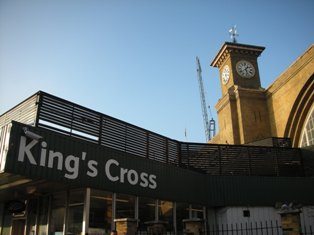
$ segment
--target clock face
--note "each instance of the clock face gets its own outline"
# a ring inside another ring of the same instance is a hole
[[[253,65],[249,62],[244,60],[240,60],[236,65],[236,70],[238,74],[242,77],[247,78],[252,78],[255,74],[255,69]]]
[[[228,65],[225,65],[223,69],[221,77],[222,77],[222,82],[223,84],[227,84],[229,80],[230,76],[230,70]]]

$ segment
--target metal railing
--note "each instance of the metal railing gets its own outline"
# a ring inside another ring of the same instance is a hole
[[[281,235],[286,233],[287,231],[281,226],[280,222],[276,221],[262,221],[258,222],[253,222],[234,223],[228,224],[215,224],[207,225],[206,231],[201,231],[197,234],[204,235],[261,235],[266,234],[277,235]],[[192,234],[185,231],[177,231],[176,233],[173,231],[169,231],[161,233],[151,233],[144,230],[139,230],[135,233],[138,235],[157,235],[155,234],[162,235],[187,235]],[[314,227],[311,225],[301,225],[300,230],[302,235],[314,235]]]
[[[144,231],[138,231],[137,230],[136,235],[176,235],[176,233],[173,231],[171,231],[156,233]],[[178,235],[178,232],[177,234]]]
[[[261,235],[266,234],[277,235],[288,234],[291,230],[284,229],[278,221],[262,221],[258,222],[248,222],[240,223],[212,225],[207,226],[207,235],[231,235],[235,234],[240,235]],[[305,235],[314,235],[314,227],[311,225],[302,225],[300,228],[300,234]]]
[[[279,221],[265,221],[263,222],[248,222],[242,223],[224,224],[214,225],[208,226],[207,233],[209,235],[213,234],[214,235],[227,235],[231,234],[248,235],[270,234],[274,234],[279,235],[283,234],[282,229],[282,228],[278,222]]]
[[[133,155],[184,168],[197,171],[211,175],[246,175],[269,176],[303,176],[304,172],[302,158],[300,149],[294,148],[266,147],[242,145],[227,145],[191,143],[180,142],[163,136],[106,115],[81,106],[63,99],[53,96],[44,92],[39,92],[23,102],[12,110],[0,116],[0,121],[6,117],[15,117],[14,110],[19,114],[19,118],[23,121],[23,115],[28,116],[28,109],[24,112],[20,107],[24,107],[26,103],[30,102],[35,103],[37,107],[32,109],[32,117],[36,116],[34,121],[34,125],[88,141]]]

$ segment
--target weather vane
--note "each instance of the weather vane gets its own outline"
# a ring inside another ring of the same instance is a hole
[[[234,25],[230,30],[229,28],[229,33],[233,43],[237,43],[236,37],[240,35],[237,33],[236,25]]]

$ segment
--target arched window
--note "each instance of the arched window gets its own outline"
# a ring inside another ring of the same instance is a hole
[[[307,116],[306,120],[304,124],[302,132],[299,146],[302,147],[304,147],[314,145],[314,105],[312,104],[310,111]]]

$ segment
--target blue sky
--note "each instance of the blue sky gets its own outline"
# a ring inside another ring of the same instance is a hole
[[[221,96],[218,69],[208,66],[224,42],[230,41],[228,30],[236,24],[239,33],[238,42],[267,47],[259,59],[259,67],[262,85],[266,88],[296,59],[314,42],[314,0],[308,0],[240,0],[236,1],[186,0],[55,0],[0,0],[0,115],[4,112],[37,91],[42,90],[68,100],[174,139],[195,142],[204,142],[205,138],[196,70],[195,57],[199,56],[202,67],[207,100],[212,109],[213,115],[216,119],[215,105]],[[185,128],[188,134],[185,138]]]

